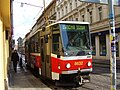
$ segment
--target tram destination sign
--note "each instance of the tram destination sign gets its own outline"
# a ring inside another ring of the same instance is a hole
[[[87,26],[85,25],[79,25],[69,24],[65,24],[67,25],[62,25],[62,30],[86,30]]]
[[[108,4],[108,0],[78,0],[82,2],[95,3],[99,3],[104,4]],[[120,6],[120,0],[114,0],[114,5],[116,5]]]

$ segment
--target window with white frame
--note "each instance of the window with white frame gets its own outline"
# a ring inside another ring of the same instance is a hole
[[[94,22],[92,21],[93,19],[92,15],[92,11],[89,12],[90,18],[90,23]]]
[[[62,16],[64,16],[64,9],[62,7]]]
[[[60,18],[60,10],[58,13],[58,17]]]
[[[77,0],[75,0],[75,5],[77,8]]]
[[[82,18],[83,23],[85,21],[85,17],[83,13]]]
[[[66,4],[66,13],[68,13],[68,9]]]
[[[54,6],[54,8],[54,14],[56,11]]]
[[[58,20],[60,17],[60,10],[61,9],[57,8],[57,12],[58,10],[57,14]]]
[[[100,7],[98,8],[99,16],[99,20],[102,20],[102,7]]]
[[[78,21],[78,13],[76,13],[74,14],[75,20],[76,21]]]
[[[72,11],[72,2],[70,2],[70,11]]]

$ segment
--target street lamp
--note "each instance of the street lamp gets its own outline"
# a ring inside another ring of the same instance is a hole
[[[43,12],[44,21],[44,25],[43,27],[45,30],[46,24],[46,20],[47,22],[45,14],[45,0],[43,0],[44,9]]]
[[[19,6],[23,7],[24,4],[27,5],[40,8],[44,8],[41,6],[35,5],[27,3],[15,1],[13,0],[14,2],[22,4]]]

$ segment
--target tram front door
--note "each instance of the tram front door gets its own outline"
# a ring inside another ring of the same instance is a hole
[[[45,77],[51,78],[51,66],[50,59],[51,61],[50,55],[51,55],[50,51],[51,51],[50,47],[51,47],[50,43],[50,39],[49,37],[46,43],[44,36],[41,40],[41,74],[44,78]]]

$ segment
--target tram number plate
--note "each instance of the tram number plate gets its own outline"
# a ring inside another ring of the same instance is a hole
[[[74,64],[75,66],[82,65],[83,65],[83,61],[78,61],[80,62],[75,62]]]

